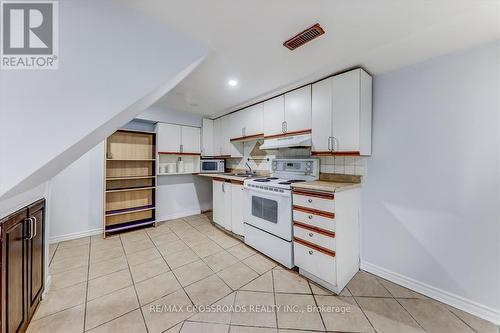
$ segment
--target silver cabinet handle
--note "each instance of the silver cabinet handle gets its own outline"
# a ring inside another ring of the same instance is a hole
[[[34,238],[37,234],[37,227],[36,225],[37,221],[36,217],[32,217],[33,223],[33,234],[31,238]]]
[[[338,141],[336,137],[332,137],[332,151],[337,151]]]
[[[283,120],[282,125],[282,133],[285,133],[285,126],[284,128],[285,124],[284,126],[285,122]]]
[[[308,237],[313,237],[315,235],[312,233],[307,234],[310,236]]]
[[[182,154],[183,150],[183,144],[181,144],[180,147],[180,151]]]
[[[327,147],[328,151],[331,151],[332,150],[331,145],[331,137],[328,137],[328,149]]]
[[[308,251],[309,255],[313,255],[314,252],[311,250]]]
[[[312,203],[312,199],[308,199],[308,202],[311,203]]]
[[[222,183],[222,192],[225,192],[225,183]]]
[[[308,218],[311,219],[314,217],[311,215],[309,215]]]
[[[288,122],[284,121],[284,128],[285,126],[284,133],[288,132],[287,131],[287,123]]]

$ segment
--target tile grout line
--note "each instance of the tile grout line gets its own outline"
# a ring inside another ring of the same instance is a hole
[[[377,331],[374,326],[373,324],[368,317],[365,312],[360,305],[356,299],[356,298],[354,295],[352,296],[354,301],[357,305],[360,310],[371,326],[373,328],[374,332],[378,333],[377,332]]]
[[[316,308],[319,309],[319,307],[317,301],[316,296],[313,291],[311,286],[311,282],[308,278],[306,281],[307,281],[311,294],[311,295],[313,298]],[[326,333],[327,329],[327,328],[321,311],[319,311],[319,315],[322,323],[325,330],[324,330]]]
[[[89,245],[88,256],[87,273],[86,290],[85,294],[84,307],[84,313],[83,328],[82,332],[86,332],[86,327],[87,303],[89,288],[89,283],[90,267],[92,238],[89,236]]]
[[[416,322],[419,327],[421,327],[424,332],[428,332],[427,331],[419,322],[408,310],[408,309],[401,304],[397,298],[388,290],[389,292],[393,297],[394,300],[407,312],[412,319]]]
[[[466,325],[474,331],[474,332],[479,333],[479,332],[461,318],[456,314],[452,311],[450,310],[445,306],[444,306],[446,309],[448,311],[453,315],[456,317]],[[500,333],[500,328],[499,331]]]
[[[275,285],[274,278],[274,269],[271,270],[272,285],[272,289],[273,297],[275,305],[275,315],[276,325],[277,331],[279,327],[278,322],[278,315],[277,306],[278,306],[277,302]]]
[[[123,245],[123,241],[122,240],[121,235],[119,235],[120,242],[122,246],[122,248],[125,254],[125,258],[129,272],[131,280],[132,280],[132,284],[137,301],[139,309],[140,312],[143,320],[143,323],[146,329],[146,332],[149,332],[142,309],[141,303],[140,303],[138,295],[136,288],[134,279],[133,279],[130,267],[126,253],[125,248]],[[116,319],[115,317],[113,320]]]

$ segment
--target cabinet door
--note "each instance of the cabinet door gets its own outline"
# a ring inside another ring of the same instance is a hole
[[[243,208],[243,185],[239,184],[234,184],[234,182],[231,186],[231,224],[232,232],[241,236],[245,235],[244,234],[243,215],[242,216]]]
[[[263,133],[263,103],[260,103],[253,106],[247,108],[238,112],[242,112],[243,130],[244,136],[250,136]]]
[[[224,226],[226,230],[232,231],[232,188],[231,183],[227,182],[224,182],[222,187],[223,191],[223,196],[224,222]]]
[[[224,203],[223,190],[222,190],[224,182],[217,180],[212,180],[213,188],[213,221],[219,225],[223,227],[225,226],[224,219],[225,214],[224,207]]]
[[[26,277],[26,267],[27,243],[25,239],[27,235],[27,208],[24,211],[8,219],[4,222],[5,230],[3,231],[2,250],[3,254],[2,258],[2,275],[4,278],[2,289],[2,313],[2,329],[6,332],[19,332],[24,330],[28,322],[27,318]]]
[[[182,153],[191,153],[200,154],[200,128],[196,127],[185,126],[181,126],[181,137]]]
[[[263,104],[263,123],[264,135],[267,136],[281,134],[283,133],[284,111],[284,100],[283,95],[281,95],[266,101]]]
[[[181,127],[178,125],[163,123],[157,123],[157,143],[158,149],[157,147],[158,152],[180,152],[181,138]]]
[[[360,125],[360,70],[354,70],[333,77],[332,89],[333,97],[332,101],[333,119],[334,150],[342,152],[359,151]]]
[[[293,132],[311,129],[311,84],[306,86],[292,91],[284,95],[285,111],[285,126],[286,132]]]
[[[41,296],[44,289],[44,236],[45,232],[44,215],[44,203],[39,203],[33,205],[28,208],[28,216],[33,219],[33,236],[27,240],[27,262],[28,310],[28,320],[32,317],[41,299]]]
[[[223,133],[222,118],[217,118],[219,119],[214,120],[214,141],[213,145],[214,149],[214,156],[218,156],[222,155],[222,151]]]
[[[214,150],[214,121],[210,119],[204,118],[202,121],[202,131],[201,129],[202,135],[201,141],[202,147],[201,152],[202,156],[213,156],[215,155]]]
[[[230,129],[231,123],[230,125],[230,120],[229,116],[225,116],[221,118],[222,120],[222,134],[221,139],[222,137],[221,146],[221,155],[229,155],[231,154],[230,141],[230,133],[231,135]]]
[[[311,104],[312,108],[312,152],[324,152],[330,150],[329,139],[332,135],[332,78],[328,78],[312,85],[312,100]]]
[[[225,119],[227,116],[228,128],[228,135],[229,139],[239,138],[240,137],[244,136],[244,132],[245,122],[246,122],[244,110],[242,110],[225,116]]]

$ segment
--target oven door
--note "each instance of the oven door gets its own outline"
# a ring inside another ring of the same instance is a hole
[[[291,214],[292,208],[291,191],[277,192],[271,192],[264,190],[252,188],[245,188],[244,213],[244,222],[266,232],[288,241],[292,241],[292,219]]]

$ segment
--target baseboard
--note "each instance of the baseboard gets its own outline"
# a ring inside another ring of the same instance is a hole
[[[102,228],[96,228],[98,229],[93,229],[85,231],[68,234],[64,235],[54,236],[49,237],[49,244],[56,243],[63,241],[65,241],[84,237],[96,235],[100,234],[104,231],[103,230]]]
[[[167,220],[175,219],[189,216],[194,215],[201,214],[201,210],[199,209],[193,209],[184,211],[178,212],[176,212],[172,214],[169,214],[157,217],[157,221],[159,222]]]
[[[452,293],[443,290],[400,274],[362,260],[360,265],[361,269],[383,278],[437,300],[491,322],[500,325],[500,311]]]

